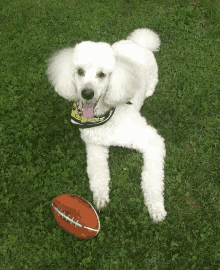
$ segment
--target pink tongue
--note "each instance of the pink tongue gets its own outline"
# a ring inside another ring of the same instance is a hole
[[[95,103],[91,102],[89,103],[83,103],[83,116],[86,118],[91,118],[93,116],[94,112],[94,107]]]

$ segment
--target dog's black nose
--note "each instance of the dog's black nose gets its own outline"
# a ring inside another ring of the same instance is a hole
[[[94,95],[94,91],[93,90],[88,88],[84,88],[81,93],[82,97],[87,100],[88,100],[92,99]]]

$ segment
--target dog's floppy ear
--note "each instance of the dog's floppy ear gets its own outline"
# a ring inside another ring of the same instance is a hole
[[[116,62],[115,67],[111,75],[110,76],[110,80],[108,88],[105,97],[104,102],[112,106],[116,106],[116,105],[125,103],[131,100],[134,95],[141,87],[141,73],[140,67],[139,67],[131,60],[125,57],[120,55],[116,55],[115,58]]]
[[[57,93],[64,98],[70,100],[74,100],[76,93],[76,91],[74,83],[74,69],[73,60],[74,48],[69,48],[61,50],[53,55],[51,59],[48,60],[49,64],[47,71],[49,78],[50,83],[53,85]]]

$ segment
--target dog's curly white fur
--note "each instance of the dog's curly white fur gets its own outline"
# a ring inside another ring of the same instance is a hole
[[[139,114],[140,109],[144,102],[145,98],[152,95],[158,80],[158,70],[156,61],[152,51],[159,51],[160,40],[157,34],[148,29],[137,29],[128,36],[126,40],[122,40],[111,45],[103,42],[98,43],[89,41],[79,43],[73,48],[64,49],[55,54],[50,60],[47,72],[50,81],[59,95],[69,100],[74,100],[78,101],[83,112],[83,104],[90,104],[92,107],[92,114],[99,116],[105,113],[112,107],[116,107],[115,112],[108,122],[100,126],[83,129],[80,129],[82,138],[86,144],[87,156],[87,171],[90,183],[90,188],[93,193],[93,197],[96,208],[100,209],[106,205],[109,201],[109,189],[110,173],[108,164],[109,146],[120,146],[138,150],[142,153],[143,157],[142,177],[141,186],[143,191],[145,203],[151,216],[154,221],[161,221],[165,219],[166,213],[164,206],[163,189],[164,191],[164,168],[165,148],[164,139],[157,132],[154,128],[147,124],[146,119]],[[129,100],[132,104],[126,104]]]

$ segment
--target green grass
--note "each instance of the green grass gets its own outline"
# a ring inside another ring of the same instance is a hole
[[[144,269],[167,270],[215,270],[220,269],[220,197],[219,193],[220,185],[220,115],[219,111],[220,81],[220,1],[133,0],[109,1],[105,0],[95,1],[55,0],[29,1],[14,0],[1,2],[1,33],[0,72],[1,76],[0,109],[0,158],[1,162],[0,203],[0,269],[56,270],[75,269],[102,270],[117,269],[140,270]],[[72,104],[58,96],[49,84],[45,72],[47,59],[57,50],[74,45],[84,40],[103,41],[112,43],[124,38],[136,28],[149,28],[158,33],[161,39],[161,50],[155,54],[159,68],[159,82],[155,94],[146,100],[141,112],[165,139],[167,152],[165,167],[165,207],[168,213],[165,222],[153,223],[145,206],[140,186],[142,158],[140,153],[117,147],[111,148],[109,161],[111,170],[110,195],[111,202],[100,213],[101,229],[98,235],[92,239],[82,240],[68,234],[57,225],[50,209],[50,203],[56,196],[65,193],[78,194],[93,203],[86,170],[86,152],[79,130],[70,123],[70,116]]]

